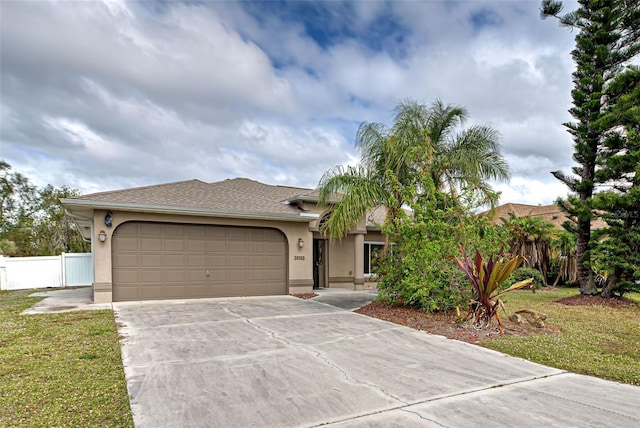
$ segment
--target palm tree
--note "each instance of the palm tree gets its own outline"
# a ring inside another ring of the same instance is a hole
[[[430,107],[407,99],[395,108],[393,127],[389,128],[383,124],[363,122],[356,133],[355,146],[361,150],[361,162],[356,166],[339,166],[326,172],[320,180],[319,205],[325,206],[334,201],[330,215],[323,225],[323,231],[336,239],[345,236],[371,208],[378,206],[387,207],[387,221],[394,220],[404,205],[409,203],[419,194],[427,194],[431,192],[448,191],[455,197],[462,191],[474,193],[484,202],[496,202],[496,195],[486,181],[491,179],[504,180],[509,179],[509,169],[500,152],[499,133],[489,126],[474,126],[456,133],[466,120],[467,112],[463,107],[447,106],[437,99]],[[413,188],[413,192],[406,191]]]
[[[516,217],[513,213],[509,213],[509,219],[502,219],[505,226],[511,237],[510,248],[510,254],[524,257],[526,266],[540,270],[546,284],[547,279],[547,275],[550,269],[552,257],[553,243],[558,237],[558,231],[553,224],[540,217],[530,216]]]

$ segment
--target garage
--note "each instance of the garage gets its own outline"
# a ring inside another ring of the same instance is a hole
[[[287,294],[287,251],[286,238],[278,229],[262,228],[144,222],[126,222],[117,227],[113,234],[112,257],[113,301],[121,301],[269,295]]]

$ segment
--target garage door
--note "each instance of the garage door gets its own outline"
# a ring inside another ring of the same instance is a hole
[[[113,301],[119,301],[186,298],[246,296],[286,294],[287,263],[285,236],[275,229],[135,222],[121,224],[114,232],[112,245],[113,291]]]

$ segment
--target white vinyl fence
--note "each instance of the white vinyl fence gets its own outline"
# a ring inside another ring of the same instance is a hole
[[[27,257],[6,257],[0,256],[0,290],[12,290],[51,287],[58,287],[91,285],[93,281],[93,258],[92,253],[64,253],[59,256]]]

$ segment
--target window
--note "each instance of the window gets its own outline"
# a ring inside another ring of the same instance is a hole
[[[369,277],[372,273],[372,260],[375,260],[376,256],[381,253],[384,247],[384,243],[378,242],[364,242],[364,275]]]

